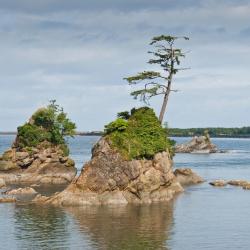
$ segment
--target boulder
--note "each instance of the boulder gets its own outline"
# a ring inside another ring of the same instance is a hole
[[[209,183],[209,184],[216,187],[222,187],[227,185],[227,182],[224,180],[216,180]]]
[[[175,175],[177,180],[180,184],[184,186],[186,185],[190,185],[202,183],[204,182],[204,179],[202,178],[194,172],[189,168],[179,168],[174,171],[174,175]]]
[[[175,153],[197,153],[195,154],[201,153],[206,154],[210,153],[214,153],[219,152],[217,148],[213,143],[212,145],[210,138],[207,136],[195,136],[192,140],[186,143],[177,145],[175,147]]]
[[[98,143],[94,147],[92,151],[92,159],[84,165],[79,177],[74,180],[64,191],[49,198],[40,196],[35,199],[36,202],[47,203],[56,205],[71,206],[110,204],[147,203],[162,201],[168,201],[173,198],[175,194],[183,191],[183,189],[176,179],[172,169],[172,160],[168,152],[157,153],[152,160],[125,160],[116,150],[112,149],[108,140],[105,137],[100,139]]]
[[[228,182],[229,186],[230,185],[243,187],[249,185],[250,185],[250,182],[243,180],[231,180],[229,181]]]
[[[17,201],[16,198],[10,197],[0,197],[0,203],[13,203]]]
[[[29,187],[24,187],[26,188],[21,188],[15,189],[5,192],[5,194],[10,195],[26,195],[37,194],[37,193],[33,188]]]

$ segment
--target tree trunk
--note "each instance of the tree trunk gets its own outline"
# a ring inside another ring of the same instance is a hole
[[[171,66],[168,78],[168,82],[166,83],[168,83],[166,92],[164,96],[163,102],[160,113],[159,118],[160,123],[162,124],[167,105],[169,96],[171,89],[171,85],[174,72],[174,51],[172,45],[171,46]]]
[[[171,81],[168,85],[168,87],[167,91],[164,96],[163,102],[160,113],[159,118],[160,123],[162,124],[165,112],[166,112],[167,102],[168,104],[168,98],[170,93]]]

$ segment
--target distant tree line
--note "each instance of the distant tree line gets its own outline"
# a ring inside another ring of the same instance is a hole
[[[218,127],[216,128],[189,128],[185,129],[175,128],[165,128],[168,130],[168,134],[169,136],[184,137],[199,135],[203,135],[206,129],[207,130],[208,130],[210,136],[213,137],[235,137],[250,138],[250,127],[232,128],[228,128]]]

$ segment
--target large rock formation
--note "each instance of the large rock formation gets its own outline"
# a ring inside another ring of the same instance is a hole
[[[195,136],[192,140],[187,143],[178,145],[175,146],[175,152],[178,153],[214,153],[218,152],[218,150],[216,146],[212,143],[208,134],[207,134],[203,136]]]
[[[49,198],[38,196],[35,201],[57,205],[72,206],[99,204],[116,204],[139,203],[149,203],[159,201],[167,201],[173,198],[173,195],[184,190],[177,181],[172,169],[172,161],[169,152],[161,152],[156,154],[152,160],[125,160],[118,151],[111,147],[108,139],[104,137],[96,144],[92,151],[92,158],[89,162],[85,164],[79,177],[68,186],[64,191]]]
[[[11,149],[7,150],[0,158],[0,178],[4,180],[6,184],[29,183],[40,183],[59,184],[68,183],[72,181],[76,174],[76,170],[74,161],[70,158],[65,156],[63,152],[59,147],[50,145],[51,146],[47,147],[42,146],[33,148],[23,148],[21,149],[17,148],[13,145]]]

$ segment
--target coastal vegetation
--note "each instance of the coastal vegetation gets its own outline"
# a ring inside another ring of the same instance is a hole
[[[157,117],[152,109],[147,107],[143,107],[137,109],[133,108],[130,112],[124,112],[118,113],[118,118],[114,121],[105,126],[105,131],[104,135],[111,141],[112,146],[118,150],[124,158],[129,160],[134,159],[152,159],[156,153],[168,150],[173,156],[173,147],[174,143],[172,140],[168,139],[165,130],[161,125]]]
[[[177,39],[189,40],[189,37],[179,37],[167,35],[161,35],[152,38],[150,45],[154,45],[154,50],[147,52],[153,55],[153,58],[148,61],[149,64],[155,64],[161,67],[159,71],[145,71],[141,72],[136,75],[124,78],[130,85],[134,85],[138,84],[143,83],[143,87],[130,93],[136,99],[139,97],[142,102],[148,103],[150,98],[159,95],[163,95],[163,101],[160,112],[159,119],[160,123],[162,123],[165,114],[169,96],[171,91],[177,91],[172,89],[172,85],[173,77],[181,70],[187,69],[179,67],[181,60],[181,58],[185,57],[185,53],[179,48],[175,48],[174,45]]]
[[[14,144],[16,148],[24,148],[28,149],[32,147],[36,147],[39,145],[48,146],[49,145],[60,146],[66,156],[70,153],[66,143],[65,138],[67,136],[74,136],[75,132],[76,125],[67,117],[67,115],[60,106],[56,104],[55,100],[52,100],[47,107],[38,109],[32,116],[28,122],[21,126],[17,130],[17,135],[16,140]]]
[[[165,128],[168,132],[169,136],[178,137],[187,137],[203,135],[205,131],[209,131],[208,132],[211,137],[236,137],[241,138],[239,137],[245,138],[249,138],[250,136],[250,127],[233,128],[215,127],[208,127],[206,128],[183,128],[185,129],[177,128]]]

